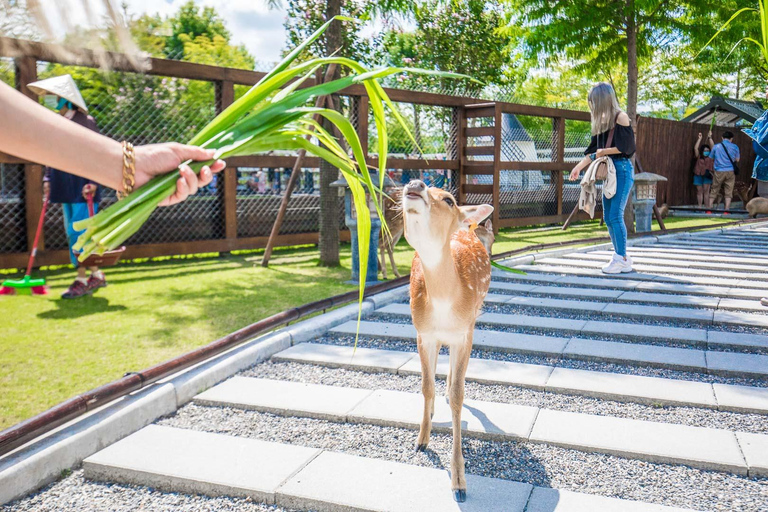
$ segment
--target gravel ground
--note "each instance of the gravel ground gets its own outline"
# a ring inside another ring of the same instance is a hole
[[[221,497],[211,497],[164,492],[141,486],[92,482],[84,479],[82,469],[78,469],[35,494],[5,506],[2,510],[8,512],[236,512],[289,512],[289,509],[252,502],[250,499]]]
[[[463,447],[468,473],[575,491],[697,509],[732,511],[747,511],[768,510],[768,480],[747,478],[723,473],[698,470],[683,466],[656,464],[570,450],[535,443],[495,442],[464,438]],[[428,451],[423,453],[413,450],[417,432],[400,428],[355,424],[344,424],[304,418],[281,417],[259,412],[188,405],[173,416],[159,421],[162,425],[178,427],[312,447],[429,467],[446,468],[450,466],[451,436],[432,433]]]
[[[764,380],[739,377],[732,377],[643,366],[633,366],[602,362],[598,362],[572,359],[562,359],[552,356],[541,356],[473,349],[471,357],[476,358],[553,366],[569,368],[656,377],[703,382],[741,385],[757,387],[768,387],[768,380]],[[361,335],[357,343],[358,347],[416,352],[416,341],[390,338],[378,338]],[[338,345],[353,346],[355,342],[354,336],[333,334],[316,338],[313,342]],[[447,350],[444,346],[440,353],[447,354]]]
[[[657,406],[615,401],[576,395],[570,395],[502,385],[493,385],[474,382],[465,382],[465,397],[469,399],[524,405],[556,410],[678,424],[764,434],[768,434],[768,419],[765,415],[736,413],[693,407]],[[260,378],[366,389],[383,389],[421,393],[421,377],[417,375],[398,375],[386,373],[373,373],[288,362],[265,362],[244,371],[240,375]],[[445,394],[445,381],[438,379],[436,385],[436,393],[439,397]]]

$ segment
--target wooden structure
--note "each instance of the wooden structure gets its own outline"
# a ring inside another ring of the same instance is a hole
[[[585,112],[502,102],[490,102],[476,98],[387,88],[386,92],[394,102],[432,108],[447,112],[452,120],[443,159],[388,158],[389,170],[438,171],[451,176],[451,185],[461,203],[490,202],[494,207],[494,228],[564,222],[578,196],[578,184],[564,183],[564,173],[571,169],[588,140],[589,114]],[[153,224],[143,229],[154,231],[129,245],[124,258],[227,251],[265,247],[279,207],[279,197],[243,196],[238,187],[238,168],[293,168],[298,155],[258,155],[230,158],[214,197],[194,197],[184,203],[208,201],[212,207],[202,216],[189,214],[187,210],[159,209]],[[638,126],[638,151],[645,169],[668,177],[666,196],[669,205],[689,204],[694,192],[691,184],[692,148],[696,132],[708,130],[708,126],[642,117]],[[21,267],[25,263],[42,202],[42,165],[0,154],[0,163],[23,165],[23,191],[17,201],[4,201],[0,194],[0,268]],[[13,59],[17,89],[34,98],[25,85],[37,79],[38,61],[97,68],[107,64],[112,71],[131,73],[136,71],[127,57],[111,53],[96,55],[84,49],[70,49],[63,54],[53,45],[0,38],[0,58]],[[216,112],[234,102],[236,85],[253,85],[266,73],[170,60],[150,58],[141,72],[154,76],[212,82],[215,86]],[[369,152],[368,141],[376,132],[369,128],[369,100],[363,86],[355,85],[340,92],[355,109],[354,121],[370,165],[377,166],[378,158]],[[288,213],[285,220],[304,226],[295,233],[280,232],[274,239],[275,246],[317,243],[315,205]],[[533,153],[509,156],[503,125],[511,116],[526,120],[526,126],[538,126]],[[46,250],[44,237],[38,259],[39,266],[69,262],[66,249]],[[736,141],[742,149],[742,181],[747,175],[753,157],[745,136],[738,133]],[[256,219],[246,205],[262,203],[274,216]],[[522,189],[509,177],[536,176],[538,185]],[[319,168],[318,158],[306,156],[301,165],[306,168]],[[349,233],[342,230],[342,240],[349,240]],[[315,80],[307,80],[303,86],[312,86]],[[576,219],[587,218],[581,212]]]

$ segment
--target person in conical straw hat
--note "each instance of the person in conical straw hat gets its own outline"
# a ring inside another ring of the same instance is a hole
[[[72,248],[82,231],[74,230],[73,223],[88,218],[89,214],[87,202],[88,196],[92,197],[95,214],[100,200],[100,188],[90,180],[46,166],[44,181],[44,193],[51,203],[58,203],[62,205],[64,223],[70,250],[70,259],[77,271],[77,277],[62,297],[66,299],[81,297],[107,285],[103,272],[97,267],[90,267],[91,275],[87,277],[85,268],[80,265]],[[98,127],[93,117],[89,115],[86,103],[71,75],[67,74],[42,80],[28,84],[28,88],[44,98],[45,103],[67,119],[98,133]]]

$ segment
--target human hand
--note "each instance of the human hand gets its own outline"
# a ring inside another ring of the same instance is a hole
[[[215,151],[177,143],[164,143],[160,144],[152,144],[135,147],[135,188],[141,186],[155,176],[172,172],[187,160],[202,161],[212,160]],[[204,166],[198,175],[187,165],[181,166],[179,170],[180,177],[177,181],[175,193],[158,205],[167,206],[184,201],[187,197],[196,193],[199,187],[208,185],[212,180],[213,174],[222,171],[226,165],[224,161],[218,160],[210,166]]]
[[[44,198],[49,197],[50,191],[50,182],[48,181],[44,181],[43,184],[43,196]]]
[[[605,156],[608,154],[606,148],[600,148],[602,149],[598,149],[595,154],[595,158],[600,158]]]
[[[578,179],[581,171],[579,170],[581,169],[574,168],[571,172],[569,176],[569,180],[572,181],[574,181]]]
[[[699,132],[698,135],[698,139],[701,140],[703,136],[701,132]]]
[[[95,195],[97,189],[96,185],[92,184],[87,184],[83,187],[82,192],[82,194],[83,198],[88,199],[89,194],[90,195]]]

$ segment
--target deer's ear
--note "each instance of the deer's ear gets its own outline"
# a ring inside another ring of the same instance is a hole
[[[485,204],[479,205],[460,206],[462,228],[463,227],[468,227],[474,224],[475,225],[479,224],[491,214],[494,210],[492,206]]]

